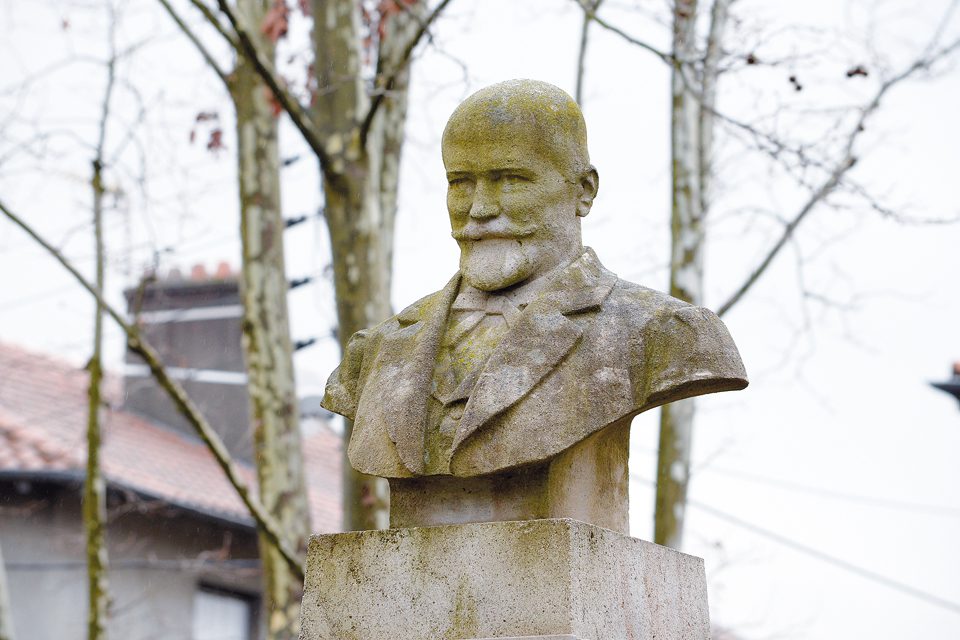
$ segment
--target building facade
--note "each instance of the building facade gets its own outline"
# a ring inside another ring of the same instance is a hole
[[[257,536],[251,518],[204,444],[182,423],[134,358],[128,358],[124,381],[109,380],[102,418],[102,467],[108,484],[109,636],[126,640],[251,640],[263,636]],[[0,541],[15,639],[56,640],[86,637],[87,583],[81,503],[86,452],[87,371],[56,358],[0,343]],[[248,482],[255,485],[255,471],[250,462],[250,432],[240,344],[237,284],[231,276],[210,279],[205,275],[186,281],[162,281],[145,290],[143,301],[129,295],[131,306],[140,304],[141,325],[228,444]],[[301,424],[313,532],[337,531],[340,523],[340,437],[323,417],[313,416]]]

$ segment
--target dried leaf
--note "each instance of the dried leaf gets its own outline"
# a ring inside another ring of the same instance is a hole
[[[846,71],[846,78],[851,78],[857,76],[868,77],[869,73],[863,65],[858,65]]]
[[[382,41],[386,35],[387,24],[390,18],[405,11],[410,7],[414,5],[419,0],[380,0],[377,11],[379,15],[378,28],[378,35]]]
[[[272,115],[276,118],[282,113],[283,107],[272,90],[268,86],[263,87],[264,94],[270,106]]]
[[[220,128],[216,128],[211,130],[207,144],[207,149],[210,151],[215,153],[225,149],[225,145],[223,143],[223,133]]]
[[[261,26],[261,31],[271,42],[275,43],[287,34],[289,25],[289,9],[284,0],[274,0],[274,2],[265,14]]]

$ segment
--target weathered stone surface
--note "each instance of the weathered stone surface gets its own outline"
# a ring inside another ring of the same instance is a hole
[[[624,531],[628,505],[625,476],[628,437],[621,437],[599,457],[581,443],[608,429],[627,433],[632,416],[659,405],[695,395],[743,388],[748,383],[737,349],[721,321],[711,312],[616,277],[581,242],[581,219],[590,212],[600,180],[589,160],[585,124],[577,104],[562,90],[542,82],[519,80],[494,85],[471,96],[450,116],[441,146],[449,184],[447,203],[453,237],[461,248],[460,269],[444,289],[422,299],[380,325],[355,333],[328,384],[323,406],[355,421],[348,452],[352,465],[361,472],[389,478],[400,506],[393,509],[393,526],[568,516]]]
[[[463,478],[446,476],[432,476],[390,479],[390,520],[393,527],[427,526],[462,523],[537,519],[542,518],[571,518],[623,533],[629,534],[628,512],[624,507],[628,500],[629,480],[628,460],[630,421],[623,420],[584,439],[543,464],[481,476]]]
[[[703,560],[573,520],[555,519],[357,532],[312,537],[308,553],[301,639],[306,640],[455,640],[489,638],[570,638],[582,640],[708,640],[709,627]]]

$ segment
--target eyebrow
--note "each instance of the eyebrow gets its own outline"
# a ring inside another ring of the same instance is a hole
[[[509,173],[530,174],[534,172],[527,168],[518,166],[508,166],[492,170],[491,172],[504,173]]]
[[[468,170],[450,170],[446,172],[447,176],[471,175],[478,173],[492,174],[493,173],[501,174],[506,173],[514,173],[530,175],[535,172],[528,168],[510,165],[510,166],[499,167],[480,172]]]

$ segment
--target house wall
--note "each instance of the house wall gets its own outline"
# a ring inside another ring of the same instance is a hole
[[[251,561],[257,558],[257,542],[252,529],[223,524],[131,496],[113,495],[110,501],[111,519],[108,528],[108,546],[110,558],[109,589],[112,599],[109,637],[127,640],[190,640],[194,597],[199,585],[206,585],[256,597],[259,591],[259,572]],[[78,640],[86,636],[87,588],[79,483],[68,486],[48,482],[0,480],[0,544],[5,562],[16,638],[34,640]],[[243,567],[230,566],[222,560],[246,561]]]

